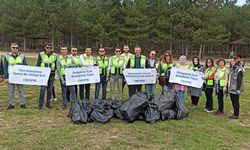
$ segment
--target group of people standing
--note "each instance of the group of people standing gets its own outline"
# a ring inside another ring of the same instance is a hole
[[[50,68],[51,70],[47,86],[41,86],[40,91],[38,108],[42,109],[44,104],[45,94],[47,90],[46,104],[45,105],[47,109],[51,109],[51,102],[56,74],[60,80],[62,99],[62,108],[66,109],[70,98],[72,103],[77,102],[78,97],[78,93],[81,100],[85,99],[90,100],[90,90],[91,84],[87,84],[71,86],[66,86],[65,77],[65,69],[67,68],[95,66],[99,66],[100,82],[95,84],[95,89],[94,98],[99,99],[100,88],[102,87],[102,96],[100,99],[104,100],[107,99],[107,83],[110,82],[110,100],[122,100],[123,94],[123,90],[126,84],[123,74],[123,70],[127,68],[155,68],[157,71],[157,79],[160,86],[175,90],[180,102],[184,103],[185,92],[187,91],[191,97],[192,107],[197,107],[203,89],[205,93],[206,99],[206,105],[204,110],[209,113],[213,112],[213,92],[216,93],[218,101],[218,111],[215,112],[215,115],[224,115],[224,104],[223,99],[229,92],[235,113],[229,119],[238,119],[239,115],[239,97],[242,91],[243,83],[244,68],[241,64],[241,56],[234,57],[234,58],[230,63],[230,67],[226,67],[226,61],[221,59],[214,63],[213,59],[209,58],[206,61],[204,66],[202,66],[198,57],[194,57],[191,64],[187,63],[187,58],[185,55],[181,55],[178,62],[173,62],[173,57],[171,51],[166,51],[157,61],[156,52],[151,50],[148,55],[148,58],[142,54],[141,48],[137,45],[134,49],[134,54],[130,53],[130,49],[128,45],[125,45],[121,48],[118,47],[114,48],[114,55],[108,58],[105,52],[105,48],[98,48],[98,57],[93,57],[91,48],[87,47],[84,54],[78,55],[78,47],[71,47],[71,55],[68,54],[68,48],[65,46],[61,46],[59,56],[54,52],[50,43],[46,43],[43,51],[39,53],[36,66]],[[196,88],[174,83],[170,83],[169,79],[172,67],[176,67],[185,70],[191,70],[204,73],[204,83],[202,88]],[[17,43],[11,43],[11,52],[1,59],[0,64],[1,66],[0,73],[4,75],[4,81],[8,83],[9,70],[10,66],[15,64],[24,65],[28,65],[25,56],[18,52],[19,48]],[[15,95],[15,87],[18,88],[20,103],[20,108],[26,108],[23,87],[23,85],[9,83],[9,107],[6,109],[11,109],[15,108],[15,103],[14,99]],[[131,96],[137,92],[142,90],[142,85],[128,85],[128,95]],[[145,91],[150,94],[154,95],[156,84],[147,84],[145,87]],[[115,91],[118,90],[117,99],[115,96]]]

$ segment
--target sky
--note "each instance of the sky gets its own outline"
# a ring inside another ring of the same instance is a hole
[[[238,0],[237,3],[239,6],[243,6],[241,5],[245,4],[245,0]]]

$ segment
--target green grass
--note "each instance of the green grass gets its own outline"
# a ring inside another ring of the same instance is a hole
[[[190,109],[190,115],[187,119],[179,120],[161,121],[154,124],[148,124],[141,121],[137,121],[133,123],[127,123],[121,120],[113,119],[109,122],[105,124],[95,123],[90,123],[82,125],[75,125],[67,118],[68,110],[61,110],[61,99],[59,82],[56,83],[56,90],[58,101],[52,101],[52,110],[43,109],[42,111],[37,110],[39,89],[39,86],[25,86],[25,96],[28,108],[23,110],[18,107],[18,101],[15,102],[17,107],[13,110],[7,111],[5,109],[8,105],[8,84],[0,85],[1,89],[0,98],[1,102],[0,107],[0,149],[75,149],[105,149],[109,150],[124,149],[231,149],[250,149],[250,144],[249,140],[250,132],[250,91],[250,70],[247,70],[245,78],[245,91],[241,97],[241,115],[239,120],[235,121],[229,120],[228,117],[232,112],[232,108],[230,99],[226,97],[225,104],[225,109],[226,115],[219,117],[204,112],[203,109],[205,100],[203,95],[200,101],[198,109],[191,109],[190,99],[187,95],[185,102]],[[34,65],[36,59],[28,59],[28,63]],[[124,99],[127,99],[127,88],[125,88],[124,95]],[[94,87],[92,84],[91,93],[93,98]],[[217,100],[214,98],[215,108],[217,108]],[[159,91],[159,86],[156,91]]]

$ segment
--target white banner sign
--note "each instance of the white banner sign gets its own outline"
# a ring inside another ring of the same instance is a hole
[[[72,68],[66,68],[65,71],[66,85],[68,86],[73,85],[88,84],[101,82],[100,81],[99,66],[88,66],[88,67]]]
[[[192,70],[187,70],[181,69],[174,67],[172,69],[171,67],[171,72],[169,82],[174,83],[176,83],[188,86],[199,88],[201,88],[203,84],[204,80],[202,79],[204,76],[205,75],[201,72],[195,72]]]
[[[155,84],[156,82],[156,73],[157,73],[156,69],[152,68],[147,68],[149,69],[125,69],[123,73],[125,78],[128,85],[133,85],[150,84]]]
[[[38,85],[47,86],[47,83],[50,75],[51,69],[49,68],[43,68],[34,66],[16,65],[12,65],[14,66],[10,66],[9,79],[9,83],[17,84],[32,85]]]

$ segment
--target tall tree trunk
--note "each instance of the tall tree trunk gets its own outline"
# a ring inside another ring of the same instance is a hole
[[[188,53],[189,45],[187,41],[185,49],[185,54],[187,57]]]
[[[70,38],[71,42],[70,43],[72,49],[73,45],[73,32],[71,30],[71,40]]]
[[[203,58],[205,54],[205,50],[206,46],[207,45],[203,44],[202,57]]]
[[[23,37],[23,47],[24,53],[26,50],[26,39],[27,38]]]
[[[51,38],[52,50],[56,50],[53,48],[55,48],[54,45],[54,35],[53,32]]]
[[[199,50],[199,59],[203,58],[202,57],[203,44],[201,42]]]
[[[171,40],[170,42],[169,49],[172,54],[173,45]]]

